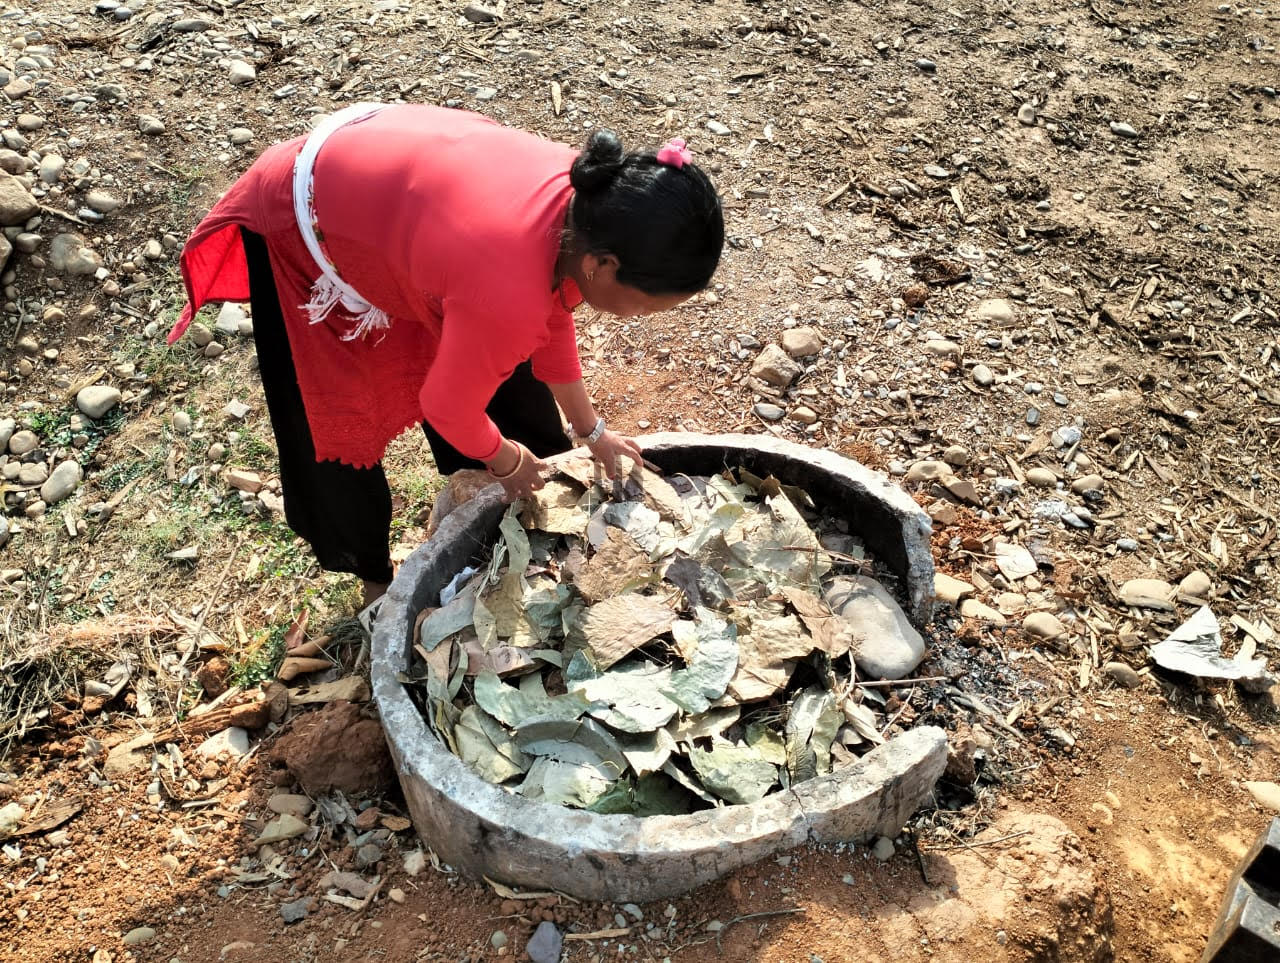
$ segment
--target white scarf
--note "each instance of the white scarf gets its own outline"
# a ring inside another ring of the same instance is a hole
[[[312,285],[310,301],[300,306],[307,314],[312,325],[325,320],[338,305],[357,322],[356,327],[342,337],[344,341],[362,338],[372,331],[387,331],[391,320],[385,311],[374,306],[338,275],[336,268],[323,251],[316,234],[317,225],[314,210],[313,168],[320,149],[329,136],[347,124],[363,119],[383,109],[385,104],[359,103],[343,109],[325,118],[308,137],[295,161],[292,182],[294,212],[300,234],[319,271],[319,276]]]

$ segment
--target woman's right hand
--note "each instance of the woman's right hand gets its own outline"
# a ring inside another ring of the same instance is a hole
[[[497,453],[486,465],[491,476],[503,486],[504,491],[503,502],[508,503],[527,496],[544,487],[545,483],[542,474],[548,467],[545,462],[535,456],[525,446],[505,438]]]

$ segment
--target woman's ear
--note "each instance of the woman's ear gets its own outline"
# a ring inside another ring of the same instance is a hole
[[[614,280],[620,263],[617,257],[611,253],[584,255],[582,264],[583,272],[589,279],[594,280],[599,276],[601,280]]]

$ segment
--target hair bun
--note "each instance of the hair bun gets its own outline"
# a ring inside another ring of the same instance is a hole
[[[623,165],[624,154],[622,142],[612,130],[601,128],[591,134],[584,149],[574,161],[570,174],[571,185],[576,191],[586,194],[594,193],[607,187],[613,180]]]

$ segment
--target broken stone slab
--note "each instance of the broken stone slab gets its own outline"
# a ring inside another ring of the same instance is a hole
[[[802,372],[803,368],[778,344],[769,344],[763,349],[750,370],[751,376],[776,387],[787,388]]]
[[[374,627],[372,677],[375,701],[415,828],[441,860],[474,877],[487,876],[510,884],[562,891],[579,898],[643,902],[686,892],[762,858],[806,842],[863,842],[881,836],[896,836],[911,813],[927,798],[946,765],[946,734],[934,727],[917,727],[872,750],[852,765],[743,806],[728,806],[684,816],[606,816],[555,806],[511,794],[481,778],[430,733],[420,711],[395,675],[409,668],[417,613],[437,602],[441,588],[496,537],[504,509],[499,486],[490,486],[442,520],[434,537],[405,560],[385,599]],[[882,476],[834,454],[753,436],[712,436],[669,433],[639,438],[647,458],[664,470],[709,475],[732,463],[804,488],[818,504],[841,508],[858,536],[903,579],[909,598],[908,613],[924,622],[932,607],[933,568],[928,546],[930,520],[908,496]]]
[[[196,750],[199,755],[210,758],[215,758],[224,754],[234,758],[240,758],[246,755],[250,749],[249,735],[246,729],[238,727],[230,727],[207,738]]]
[[[295,838],[305,833],[310,827],[309,823],[286,812],[267,824],[253,845],[259,847]]]

